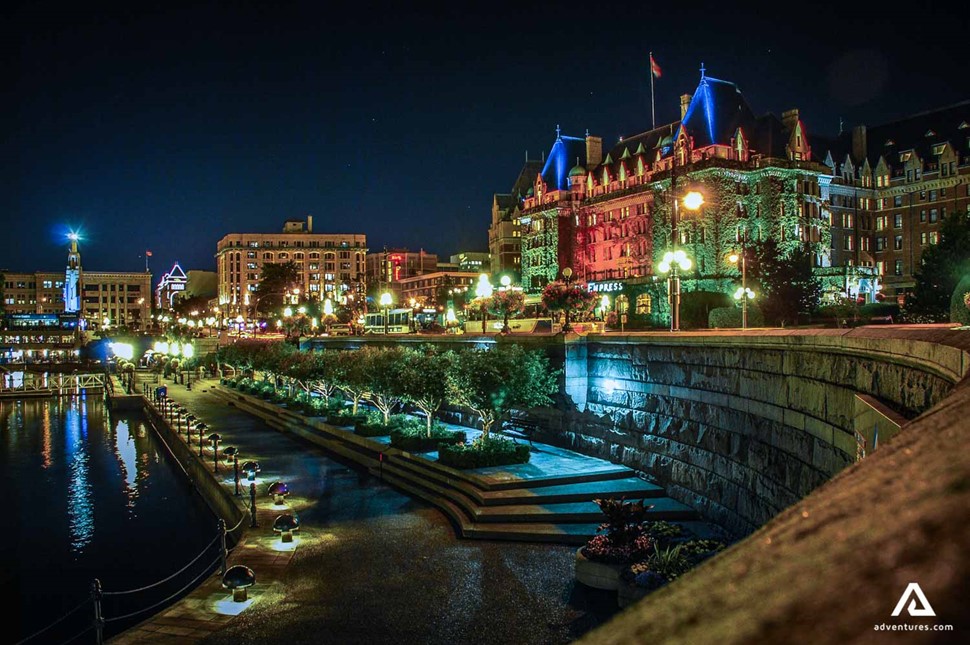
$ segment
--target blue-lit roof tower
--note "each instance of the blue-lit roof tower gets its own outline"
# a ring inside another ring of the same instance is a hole
[[[81,265],[81,260],[78,245],[78,236],[75,232],[68,235],[70,242],[67,265],[65,273],[64,292],[64,303],[65,313],[77,313],[81,310],[80,297]]]

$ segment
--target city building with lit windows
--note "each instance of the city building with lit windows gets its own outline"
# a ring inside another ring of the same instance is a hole
[[[258,304],[253,294],[259,283],[264,264],[293,262],[299,271],[303,296],[310,300],[323,300],[327,298],[340,302],[363,302],[366,291],[366,236],[362,234],[342,234],[314,233],[312,215],[305,220],[287,220],[281,233],[229,233],[217,243],[216,258],[218,281],[218,305],[226,315],[252,315],[258,312]]]
[[[77,236],[73,236],[70,243],[65,271],[28,273],[3,271],[3,314],[74,314],[82,328],[111,327],[125,327],[144,330],[149,324],[152,302],[151,285],[152,277],[150,272],[112,272],[84,270],[82,266]]]
[[[493,195],[491,214],[491,224],[489,228],[489,252],[492,275],[509,274],[517,283],[521,270],[521,229],[518,219],[520,207],[527,192],[531,189],[534,178],[543,168],[545,160],[531,160],[527,159],[509,193],[497,193]]]
[[[948,215],[955,213],[970,214],[970,100],[959,104],[925,112],[877,126],[857,126],[830,141],[820,140],[814,144],[829,170],[829,176],[822,186],[822,194],[832,214],[832,264],[874,267],[884,286],[883,295],[902,301],[914,286],[914,273],[919,266],[923,250],[939,242],[941,224]]]
[[[473,286],[477,282],[481,271],[475,271],[447,270],[449,271],[437,271],[430,273],[402,279],[399,283],[400,295],[398,302],[403,306],[409,305],[413,298],[417,304],[427,306],[443,305],[448,301],[447,290],[455,288],[465,289]]]
[[[598,137],[568,137],[558,133],[542,169],[533,176],[531,187],[516,208],[521,232],[522,286],[534,297],[568,265],[574,279],[608,295],[637,325],[662,325],[669,312],[666,280],[655,271],[664,253],[672,249],[671,180],[676,177],[675,195],[681,199],[688,189],[702,192],[705,204],[695,213],[681,207],[677,244],[694,263],[682,280],[683,292],[733,293],[740,278],[738,267],[727,259],[732,252],[772,237],[786,256],[800,247],[809,250],[827,293],[873,298],[880,287],[871,268],[833,264],[831,245],[831,213],[821,187],[831,185],[831,169],[819,160],[797,109],[757,117],[735,84],[707,76],[703,70],[696,91],[680,98],[681,120],[620,140],[606,150]]]

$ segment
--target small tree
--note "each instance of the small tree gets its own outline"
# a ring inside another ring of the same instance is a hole
[[[339,373],[337,357],[339,351],[333,350],[324,350],[310,354],[310,372],[307,378],[310,388],[322,396],[326,405],[330,405],[330,400],[337,388],[337,377]]]
[[[378,348],[366,347],[357,353],[363,353],[362,357],[367,382],[369,386],[368,398],[383,415],[384,426],[388,425],[390,414],[401,401],[404,394],[402,381],[404,361],[404,351],[398,346],[387,348]]]
[[[366,396],[370,389],[369,374],[367,363],[374,349],[366,346],[358,350],[344,350],[336,353],[333,378],[337,388],[343,392],[352,403],[352,415],[358,414],[360,400]]]
[[[459,353],[448,373],[448,401],[469,407],[481,417],[483,436],[487,437],[494,422],[504,420],[513,409],[535,407],[552,403],[550,396],[557,390],[556,373],[550,367],[547,358],[537,351],[528,352],[518,345],[510,345],[488,350],[484,349],[468,350]]]
[[[517,290],[508,289],[495,292],[488,303],[488,310],[494,316],[503,318],[503,333],[509,333],[510,330],[508,322],[511,316],[515,316],[523,312],[525,308],[525,299],[524,292]]]
[[[788,322],[797,323],[799,314],[812,312],[818,307],[821,296],[821,285],[812,268],[812,255],[807,249],[799,247],[785,258],[777,241],[770,239],[756,245],[756,261],[752,274],[760,281],[763,294],[759,301],[763,313],[769,323],[784,325]]]
[[[570,316],[575,319],[589,313],[595,305],[596,295],[581,285],[574,283],[568,283],[561,281],[555,281],[547,284],[542,293],[542,301],[545,307],[551,312],[563,312],[565,317],[564,331],[568,331]]]
[[[928,316],[935,320],[943,321],[948,320],[950,312],[951,297],[962,277],[970,273],[970,218],[967,214],[954,212],[945,219],[941,226],[939,243],[928,247],[922,254],[919,265],[914,274],[915,283],[912,295],[907,301],[907,309],[911,312]]]
[[[431,436],[433,419],[449,395],[447,376],[453,367],[456,354],[449,350],[444,352],[437,350],[434,346],[428,345],[415,350],[409,349],[405,351],[403,367],[400,376],[405,400],[412,403],[425,413],[427,424],[427,435]]]

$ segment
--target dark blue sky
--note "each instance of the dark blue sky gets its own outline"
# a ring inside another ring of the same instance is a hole
[[[773,10],[722,2],[720,10],[664,3],[566,4],[510,10],[495,2],[480,10],[451,2],[446,11],[388,9],[357,3],[192,3],[64,4],[40,1],[22,4],[2,35],[15,73],[3,93],[13,130],[3,142],[1,269],[58,269],[64,261],[64,235],[69,225],[82,229],[84,266],[92,270],[142,269],[147,247],[156,278],[178,258],[186,269],[212,269],[216,241],[227,232],[279,230],[284,219],[314,214],[315,231],[366,233],[370,247],[420,246],[443,255],[466,249],[486,249],[491,193],[508,191],[525,157],[550,148],[558,123],[566,134],[598,133],[608,142],[650,128],[649,50],[664,70],[656,85],[658,124],[678,118],[678,96],[695,88],[702,60],[710,75],[738,83],[756,113],[800,107],[809,132],[835,134],[839,121],[873,124],[969,98],[966,9],[942,4],[913,15],[891,14],[886,6],[775,3]]]

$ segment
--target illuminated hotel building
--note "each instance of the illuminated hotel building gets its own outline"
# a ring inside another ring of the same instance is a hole
[[[809,249],[829,291],[863,293],[871,298],[878,285],[872,274],[875,269],[832,267],[830,212],[820,189],[831,171],[817,159],[797,109],[756,117],[735,84],[706,76],[703,71],[695,93],[681,97],[681,120],[626,138],[604,151],[598,138],[557,136],[544,165],[518,207],[517,219],[521,227],[522,286],[534,297],[568,265],[573,271],[573,279],[622,299],[634,325],[661,326],[669,313],[666,279],[653,275],[662,255],[671,248],[671,177],[676,176],[676,194],[681,198],[688,188],[704,193],[705,204],[696,214],[681,208],[677,244],[694,261],[691,273],[682,276],[683,290],[731,293],[740,279],[738,268],[727,260],[730,253],[746,243],[774,238],[785,256],[800,247]]]
[[[218,303],[231,315],[248,315],[257,311],[258,304],[252,295],[259,283],[263,264],[294,262],[299,272],[303,292],[310,301],[330,298],[335,301],[362,302],[366,293],[365,278],[366,236],[362,234],[333,234],[313,233],[312,215],[305,220],[287,220],[281,233],[234,233],[226,235],[217,244]]]
[[[829,175],[822,192],[832,212],[832,263],[874,266],[884,285],[883,294],[902,300],[915,284],[913,276],[924,250],[938,243],[943,219],[954,213],[970,215],[970,100],[959,104],[925,112],[878,126],[858,126],[825,143],[824,160]]]
[[[756,117],[736,85],[706,76],[703,71],[695,93],[681,97],[681,120],[632,136],[601,152],[596,137],[569,137],[559,133],[541,169],[532,173],[531,186],[521,198],[493,202],[492,241],[498,211],[512,213],[520,227],[522,286],[534,298],[569,265],[575,279],[622,300],[634,325],[661,326],[669,313],[666,278],[654,274],[662,255],[671,248],[671,177],[676,173],[678,197],[693,188],[704,194],[705,204],[695,213],[680,208],[679,244],[694,264],[682,281],[683,292],[733,293],[740,281],[738,267],[726,260],[732,251],[759,240],[776,240],[784,257],[800,247],[809,251],[826,300],[848,297],[865,301],[902,295],[911,288],[922,250],[939,241],[939,226],[948,213],[970,213],[970,101],[877,127],[858,127],[835,138],[810,137],[796,109]]]

